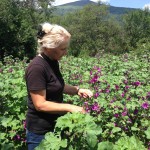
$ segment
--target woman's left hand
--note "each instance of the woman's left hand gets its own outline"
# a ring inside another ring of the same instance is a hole
[[[79,89],[77,94],[81,97],[86,98],[91,98],[93,95],[92,91],[91,91],[88,89]]]

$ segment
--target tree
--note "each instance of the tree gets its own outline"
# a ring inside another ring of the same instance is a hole
[[[19,13],[17,8],[15,4],[13,1],[7,0],[1,0],[0,3],[0,21],[0,35],[1,33],[0,42],[0,54],[1,60],[4,56],[4,54],[13,54],[15,51],[15,47],[18,47],[18,39],[17,37],[18,31],[20,27]]]
[[[110,6],[99,3],[101,4],[95,5],[88,5],[84,7],[84,8],[73,13],[69,13],[64,16],[62,16],[62,20],[59,16],[59,19],[55,19],[56,23],[58,23],[62,25],[68,29],[72,36],[71,41],[69,53],[74,56],[86,56],[84,55],[90,56],[94,56],[98,53],[101,53],[104,49],[106,53],[107,52],[119,53],[122,52],[127,49],[127,44],[125,36],[125,33],[123,29],[117,21],[109,16],[108,7]]]
[[[103,49],[103,39],[99,37],[101,37],[101,35],[100,30],[102,29],[105,23],[103,22],[107,16],[108,15],[107,8],[105,5],[87,5],[81,10],[73,14],[69,14],[66,18],[65,20],[70,20],[71,24],[68,25],[68,27],[72,35],[72,39],[70,47],[73,55],[76,56],[80,55],[82,53],[89,55],[90,52],[90,55],[94,55],[96,53],[97,49]]]
[[[131,12],[124,16],[124,27],[127,34],[129,38],[131,47],[136,48],[137,44],[139,41],[140,40],[141,42],[141,39],[150,39],[150,10],[148,9],[144,9],[146,10],[138,10]]]
[[[54,0],[50,0],[44,1],[40,0],[37,2],[41,5],[36,5],[35,1],[31,1],[27,0],[28,1],[10,0],[1,0],[0,3],[0,35],[1,33],[0,42],[0,59],[4,59],[2,58],[7,55],[12,55],[16,57],[22,58],[26,56],[30,58],[34,57],[36,50],[37,45],[36,44],[36,38],[37,27],[39,23],[41,23],[50,17],[52,9],[47,7],[51,6],[51,2]],[[40,8],[39,10],[36,6],[37,6],[41,7]]]

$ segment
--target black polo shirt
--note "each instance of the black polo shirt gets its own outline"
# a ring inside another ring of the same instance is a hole
[[[59,65],[58,61],[54,60],[50,60],[46,55],[42,54],[41,55],[43,56],[36,56],[29,65],[26,70],[25,77],[27,87],[28,97],[28,108],[26,121],[27,125],[27,129],[32,132],[38,134],[44,134],[50,131],[53,131],[54,129],[56,119],[61,115],[47,113],[43,112],[38,112],[35,108],[34,106],[30,95],[29,92],[32,91],[46,90],[46,100],[49,101],[54,101],[60,103],[63,101],[63,97],[64,81],[61,74],[59,69]]]

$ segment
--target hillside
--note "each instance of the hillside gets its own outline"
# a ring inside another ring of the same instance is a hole
[[[77,1],[65,4],[63,5],[59,5],[62,6],[69,6],[67,5],[74,6],[81,6],[82,7],[89,4],[98,4],[94,2],[89,0],[80,0],[78,1]]]
[[[79,9],[81,9],[86,5],[92,4],[94,5],[98,4],[94,2],[89,0],[80,0],[78,1],[69,3],[62,5],[57,6],[55,12],[55,13],[59,15],[63,15],[69,12],[73,12]],[[110,13],[110,14],[115,15],[122,15],[130,11],[136,10],[135,8],[131,8],[119,7],[111,6],[107,5],[109,6],[108,9]]]

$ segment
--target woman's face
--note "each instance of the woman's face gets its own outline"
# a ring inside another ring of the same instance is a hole
[[[47,50],[47,53],[48,57],[52,59],[53,60],[59,60],[65,55],[67,55],[67,50],[69,43],[69,41],[66,41],[62,43],[59,47],[52,49]]]

